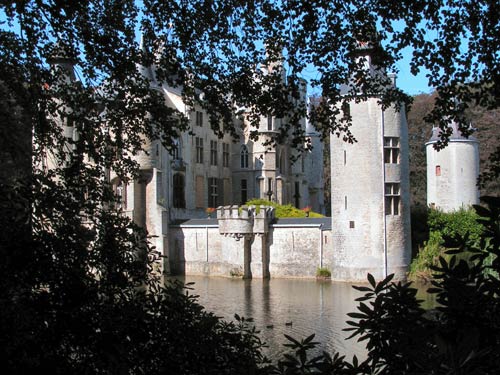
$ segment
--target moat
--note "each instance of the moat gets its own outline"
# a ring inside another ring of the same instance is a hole
[[[206,309],[227,320],[234,320],[235,313],[246,318],[252,318],[261,338],[270,347],[263,350],[270,359],[275,360],[288,349],[283,346],[287,341],[283,334],[289,335],[297,339],[302,339],[313,333],[317,334],[314,340],[320,342],[319,350],[338,351],[350,358],[353,354],[363,357],[364,349],[355,339],[346,340],[348,333],[341,330],[346,327],[347,313],[355,311],[356,304],[354,299],[362,294],[352,288],[352,284],[300,279],[275,279],[267,280],[257,279],[249,280],[195,276],[187,276],[180,279],[186,282],[194,282],[194,289],[189,293],[199,295],[199,301]]]
[[[352,288],[352,284],[302,279],[275,279],[267,280],[257,279],[249,280],[222,278],[213,278],[197,276],[187,276],[181,280],[195,283],[191,294],[199,295],[199,301],[206,309],[227,320],[234,320],[235,313],[246,318],[253,318],[255,326],[260,332],[259,337],[269,345],[265,350],[266,355],[272,359],[276,359],[288,349],[282,345],[287,342],[284,333],[298,339],[302,339],[315,332],[315,341],[320,342],[319,350],[336,351],[350,358],[354,355],[364,358],[364,347],[354,339],[346,340],[350,332],[341,331],[346,327],[347,313],[356,311],[355,299],[362,294]],[[420,286],[418,295],[423,295],[426,286]]]

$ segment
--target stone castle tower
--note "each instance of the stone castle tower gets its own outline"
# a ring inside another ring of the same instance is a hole
[[[446,212],[452,211],[479,203],[479,191],[477,185],[477,180],[479,173],[479,145],[477,139],[472,136],[467,138],[462,135],[458,129],[457,123],[453,122],[450,126],[452,130],[448,145],[443,149],[438,151],[434,147],[438,140],[441,130],[440,128],[433,128],[432,136],[426,144],[427,172],[427,204],[431,207],[440,209]]]
[[[367,273],[371,273],[378,279],[395,272],[396,278],[404,278],[411,256],[409,180],[408,137],[405,108],[393,106],[383,110],[378,102],[378,98],[373,96],[356,104],[355,97],[350,98],[348,110],[352,118],[351,131],[358,142],[350,144],[335,136],[331,135],[332,217],[332,231],[333,253],[332,278],[339,280],[365,281]],[[371,44],[360,43],[359,56],[365,59],[365,63],[370,72],[381,74],[371,63]]]

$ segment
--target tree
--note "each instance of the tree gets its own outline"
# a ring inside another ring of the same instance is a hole
[[[175,1],[93,0],[82,2],[54,0],[30,0],[2,3],[0,38],[0,84],[2,129],[2,164],[11,166],[2,174],[1,191],[0,333],[4,367],[8,373],[26,373],[45,370],[55,373],[147,373],[153,371],[183,373],[232,373],[267,371],[259,348],[261,343],[243,321],[237,326],[219,321],[174,286],[160,287],[151,266],[156,256],[143,231],[120,214],[114,193],[106,182],[111,171],[124,181],[141,175],[136,159],[149,139],[161,139],[170,150],[177,132],[188,129],[185,115],[166,105],[161,94],[137,68],[155,65],[158,80],[182,87],[185,101],[201,105],[208,112],[213,131],[235,133],[232,118],[235,108],[246,107],[253,126],[262,114],[290,118],[272,142],[282,142],[290,132],[296,148],[308,147],[298,122],[306,115],[306,106],[296,106],[304,68],[311,63],[319,73],[312,83],[322,89],[323,104],[314,117],[325,135],[331,132],[353,142],[348,116],[339,116],[340,85],[352,78],[351,93],[361,100],[368,95],[380,95],[382,103],[408,100],[381,75],[372,75],[364,69],[364,60],[352,58],[360,47],[368,45],[379,69],[392,69],[403,47],[415,48],[412,69],[429,68],[429,81],[440,92],[430,118],[443,125],[451,118],[463,122],[461,113],[471,100],[488,109],[498,106],[498,64],[493,43],[498,32],[498,10],[493,2],[453,2],[321,1]],[[68,79],[68,63],[76,65],[78,80]],[[139,48],[136,36],[137,28],[144,34],[144,49]],[[326,364],[353,369],[336,357]],[[63,131],[71,128],[78,136],[69,140]],[[426,40],[427,29],[436,34],[434,41]],[[286,86],[282,80],[283,71],[287,76]],[[461,44],[469,48],[462,54]]]

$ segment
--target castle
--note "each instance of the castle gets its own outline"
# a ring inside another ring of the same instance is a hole
[[[280,127],[282,119],[271,116],[259,118],[259,141],[251,140],[244,110],[232,116],[238,133],[236,142],[228,133],[220,139],[210,129],[205,111],[199,106],[190,107],[182,101],[181,89],[156,82],[153,68],[140,66],[139,70],[164,97],[167,104],[187,116],[190,122],[190,132],[178,133],[173,154],[169,153],[159,141],[144,140],[144,152],[134,156],[140,168],[139,177],[125,185],[116,175],[111,174],[110,181],[116,194],[121,199],[121,209],[139,225],[146,228],[156,249],[164,256],[164,272],[171,274],[189,274],[254,277],[313,277],[318,266],[331,269],[333,279],[347,281],[364,281],[368,272],[380,279],[394,272],[397,278],[404,278],[411,257],[409,189],[408,135],[404,108],[393,106],[383,109],[375,95],[359,102],[349,89],[344,92],[352,122],[351,131],[359,141],[351,145],[331,136],[332,219],[274,219],[273,208],[240,206],[251,198],[262,198],[282,204],[290,203],[299,208],[311,206],[314,211],[324,213],[323,149],[319,134],[304,118],[301,124],[314,148],[300,155],[287,142],[270,149],[265,144]],[[363,43],[358,56],[366,61],[366,68],[377,74],[385,74],[371,64],[371,44]],[[70,79],[74,79],[70,62],[61,57],[53,57],[51,63],[63,66]],[[209,207],[217,208],[217,218],[207,219],[205,211]],[[305,81],[299,97],[303,104],[307,101]],[[75,136],[68,125],[63,130],[68,137]],[[298,157],[298,162],[291,163],[291,156]],[[279,67],[264,67],[270,71]],[[439,161],[444,170],[446,163]]]

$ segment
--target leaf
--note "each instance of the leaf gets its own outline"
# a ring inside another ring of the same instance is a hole
[[[359,310],[367,314],[368,317],[372,312],[372,311],[366,304],[362,303],[360,303],[358,307]]]
[[[376,283],[375,279],[372,274],[368,273],[367,278],[369,282],[372,286],[374,289],[376,285]]]
[[[312,334],[306,338],[303,342],[303,344],[307,344],[311,342],[314,339],[315,335],[316,334]]]
[[[371,288],[363,286],[358,286],[354,285],[351,287],[359,291],[364,292],[371,292],[374,290]]]
[[[354,312],[346,314],[350,317],[358,319],[364,319],[368,318],[368,316],[364,314]]]
[[[286,334],[284,334],[285,338],[290,341],[298,347],[301,346],[300,342],[295,339],[292,337]]]
[[[375,293],[380,293],[380,291],[382,291],[390,281],[394,278],[394,274],[391,274],[389,275],[375,287]]]

